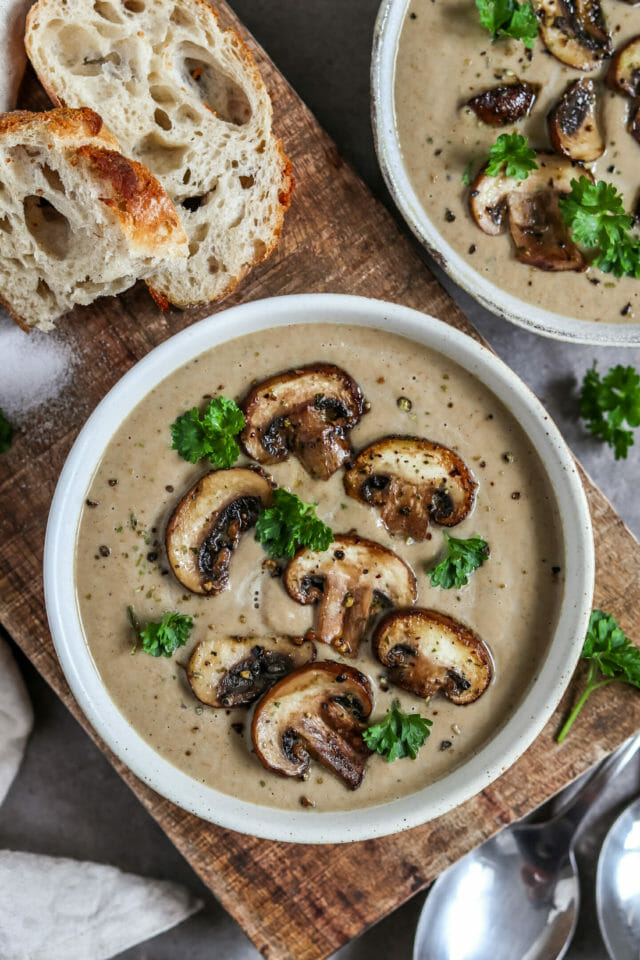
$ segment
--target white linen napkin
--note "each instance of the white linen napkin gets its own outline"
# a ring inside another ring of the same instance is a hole
[[[10,851],[0,851],[0,957],[4,960],[104,960],[179,923],[198,910],[203,905],[185,889],[171,882],[147,879],[124,873],[113,867],[98,864]]]
[[[0,639],[0,805],[2,804],[20,765],[27,740],[33,724],[33,714],[31,704],[21,676],[10,649],[6,641]]]
[[[33,0],[0,0],[0,50],[2,54],[0,59],[3,63],[3,67],[0,71],[0,112],[8,111],[15,108],[18,89],[23,75],[26,62],[26,55],[24,47],[25,20],[27,12]]]

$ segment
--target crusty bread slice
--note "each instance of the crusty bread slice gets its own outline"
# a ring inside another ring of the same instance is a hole
[[[27,51],[38,76],[54,101],[69,106],[89,106],[98,111],[120,142],[125,153],[145,163],[161,181],[177,207],[189,238],[189,257],[183,267],[159,270],[148,282],[160,302],[167,300],[181,306],[218,299],[230,291],[254,264],[268,257],[277,244],[292,186],[291,166],[272,131],[272,112],[270,98],[250,52],[234,31],[221,29],[216,13],[205,0],[39,0],[29,13],[25,40]]]
[[[117,294],[161,267],[170,259],[187,258],[186,238],[174,206],[159,183],[142,164],[126,159],[96,113],[88,109],[75,110],[59,108],[45,113],[15,112],[0,115],[0,300],[23,328],[50,329],[56,318],[76,304],[87,304],[103,294]]]

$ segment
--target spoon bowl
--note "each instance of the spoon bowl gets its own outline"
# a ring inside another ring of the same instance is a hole
[[[466,856],[434,885],[420,918],[415,941],[414,960],[477,960],[480,956],[496,960],[511,960],[515,957],[555,960],[560,957],[574,933],[579,907],[579,888],[572,849],[567,856],[565,831],[559,830],[553,836],[547,824],[508,828]]]
[[[414,947],[414,960],[540,960],[560,960],[568,948],[576,927],[579,907],[579,883],[573,845],[578,832],[595,799],[640,748],[639,733],[606,759],[551,820],[538,824],[516,824],[506,828],[439,876],[428,895],[419,920]],[[612,954],[618,960],[637,960],[640,924],[640,818],[636,817],[634,874],[637,908],[636,953]]]
[[[596,894],[598,917],[603,939],[612,960],[638,960],[640,946],[640,797],[622,812],[610,829],[606,837],[599,857],[596,881]]]

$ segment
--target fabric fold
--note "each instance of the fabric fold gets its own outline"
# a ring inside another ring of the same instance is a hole
[[[202,903],[184,888],[171,882],[144,878],[123,872],[112,866],[5,850],[0,852],[0,958],[7,960],[106,960],[134,945],[163,932],[183,921],[201,908]]]
[[[0,113],[15,109],[18,91],[25,67],[26,59],[24,44],[25,23],[26,15],[31,5],[32,0],[0,0],[0,48],[3,52],[3,68],[0,72]]]
[[[33,723],[33,713],[30,701],[22,678],[7,641],[0,639],[0,806],[4,800],[19,768]]]

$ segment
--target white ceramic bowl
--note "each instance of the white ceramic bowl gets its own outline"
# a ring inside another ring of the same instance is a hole
[[[223,827],[276,840],[314,843],[359,840],[392,833],[422,823],[447,811],[479,792],[511,765],[533,741],[551,715],[571,677],[581,649],[591,607],[594,571],[593,544],[589,512],[576,465],[562,438],[536,398],[504,363],[469,337],[435,319],[405,307],[357,297],[312,294],[257,301],[219,313],[188,328],[152,351],[123,377],[96,408],[79,435],[63,468],[52,504],[45,543],[44,576],[46,606],[55,647],[71,689],[91,724],[120,759],[139,777],[159,793],[188,810]],[[506,725],[474,756],[443,779],[410,796],[380,805],[349,812],[284,811],[243,802],[195,781],[157,754],[130,726],[112,702],[97,671],[84,638],[77,605],[74,572],[75,545],[80,518],[89,486],[105,447],[118,426],[153,386],[198,354],[227,340],[274,326],[327,321],[384,329],[399,334],[444,354],[486,384],[518,420],[536,448],[548,474],[562,522],[566,583],[557,628],[538,676]]]
[[[371,71],[372,99],[372,117],[376,149],[381,170],[389,191],[407,223],[417,237],[451,278],[485,307],[505,319],[535,332],[558,339],[595,344],[640,345],[640,323],[623,324],[597,323],[560,315],[528,303],[504,291],[478,272],[454,250],[425,211],[405,169],[396,127],[394,95],[396,58],[401,31],[411,0],[383,0],[375,26]]]

